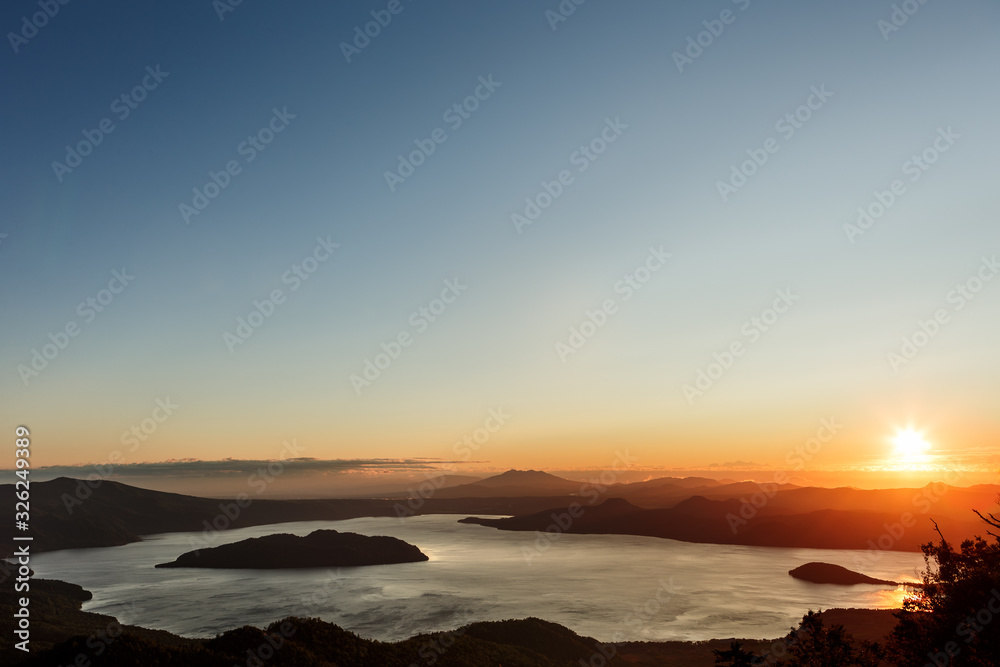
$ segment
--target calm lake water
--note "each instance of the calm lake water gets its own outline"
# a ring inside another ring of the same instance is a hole
[[[38,577],[62,579],[81,585],[95,595],[83,610],[115,615],[121,622],[170,631],[185,636],[204,637],[247,624],[261,627],[289,615],[316,616],[373,639],[398,640],[422,632],[453,629],[470,622],[536,616],[601,640],[701,640],[719,637],[775,638],[784,634],[809,609],[841,607],[890,608],[900,606],[903,591],[864,585],[846,587],[811,584],[792,579],[787,570],[813,560],[851,567],[856,551],[764,548],[693,544],[655,538],[563,534],[542,553],[535,552],[536,535],[457,523],[459,516],[433,515],[406,519],[378,518],[280,524],[229,531],[210,542],[210,546],[281,532],[303,535],[320,528],[396,537],[416,545],[431,558],[429,562],[332,570],[232,570],[156,569],[152,567],[193,549],[191,539],[201,539],[201,534],[183,533],[151,536],[143,542],[119,547],[70,550],[31,556]],[[891,580],[915,580],[923,565],[921,554],[886,552],[865,574]],[[536,554],[528,564],[524,550]]]

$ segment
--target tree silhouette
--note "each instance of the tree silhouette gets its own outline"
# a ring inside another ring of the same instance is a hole
[[[879,644],[867,641],[861,642],[860,648],[856,647],[854,638],[839,624],[827,629],[818,613],[809,611],[803,618],[798,628],[793,628],[784,640],[788,655],[773,664],[783,667],[872,667],[879,665],[884,655],[884,650]]]
[[[715,657],[715,664],[730,667],[750,667],[755,664],[752,660],[756,657],[753,653],[743,650],[741,642],[735,640],[731,642],[729,650],[712,650]]]
[[[792,628],[780,643],[781,649],[761,655],[745,651],[740,641],[732,641],[729,650],[713,650],[716,665],[725,665],[731,667],[769,666],[782,667],[877,667],[886,656],[883,647],[876,643],[864,641],[857,644],[852,636],[839,624],[827,629],[818,613],[810,610],[802,619],[798,628]]]
[[[986,530],[991,539],[985,539],[979,536],[963,541],[957,552],[934,523],[941,541],[922,545],[926,567],[922,577],[923,584],[914,595],[905,600],[903,609],[896,614],[900,621],[890,637],[889,656],[899,664],[934,665],[940,667],[991,666],[1000,663],[1000,537],[992,530]],[[973,510],[990,528],[1000,530],[1000,520],[993,514],[984,515]]]

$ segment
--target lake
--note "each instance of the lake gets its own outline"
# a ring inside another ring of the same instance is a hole
[[[810,609],[841,607],[892,608],[901,606],[903,589],[809,584],[789,577],[788,570],[812,560],[852,567],[856,551],[770,548],[696,544],[647,537],[563,534],[540,543],[548,549],[536,550],[536,533],[514,532],[457,523],[458,515],[430,515],[405,519],[381,518],[287,523],[227,531],[207,544],[211,546],[279,532],[303,535],[320,528],[396,537],[418,546],[430,558],[430,562],[324,570],[248,570],[154,569],[155,564],[174,560],[179,554],[203,545],[201,533],[178,533],[150,536],[143,542],[117,547],[59,551],[31,556],[36,577],[60,579],[79,584],[94,594],[83,610],[115,615],[121,622],[204,638],[246,624],[262,627],[285,616],[317,616],[371,639],[400,640],[418,633],[453,629],[471,622],[536,616],[601,640],[701,640],[723,637],[772,638],[784,635]],[[885,552],[863,573],[886,580],[916,580],[924,562],[920,553]]]

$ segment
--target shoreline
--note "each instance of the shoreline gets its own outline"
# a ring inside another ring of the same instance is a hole
[[[539,633],[557,651],[566,650],[586,653],[588,647],[598,655],[611,651],[627,664],[638,665],[688,666],[713,665],[712,649],[727,650],[731,641],[740,640],[748,650],[764,651],[783,638],[721,638],[699,641],[678,640],[602,642],[579,635],[565,626],[534,618],[474,622],[456,629],[417,634],[403,641],[387,642],[367,639],[327,621],[290,617],[276,620],[268,627],[273,629],[291,628],[284,640],[293,640],[296,626],[308,626],[310,632],[320,630],[335,637],[346,647],[361,644],[371,649],[414,654],[416,665],[430,664],[428,656],[446,657],[450,645],[466,637],[499,645],[501,651],[516,647],[523,652],[524,634]],[[60,647],[81,656],[90,650],[92,664],[111,664],[93,660],[98,650],[111,658],[113,647],[140,645],[146,652],[197,651],[216,646],[222,638],[247,640],[249,648],[241,647],[240,654],[255,650],[259,637],[267,637],[260,629],[232,628],[213,638],[190,638],[165,631],[120,623],[116,617],[81,610],[83,603],[92,599],[92,594],[80,586],[59,580],[32,579],[32,595],[39,603],[33,616],[32,652],[28,655],[7,646],[0,655],[6,664],[44,664],[32,659],[49,648]],[[858,640],[882,640],[895,625],[894,610],[831,608],[820,613],[826,625],[841,624]],[[0,595],[0,613],[8,620],[13,610],[13,594],[5,592]],[[518,630],[510,637],[500,630],[508,627]],[[123,665],[139,663],[116,662]],[[528,663],[545,665],[549,662]]]

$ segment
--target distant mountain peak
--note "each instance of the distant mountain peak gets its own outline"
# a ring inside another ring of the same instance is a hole
[[[583,483],[559,477],[543,471],[511,469],[505,472],[470,483],[439,490],[436,495],[443,498],[474,497],[500,497],[506,495],[512,497],[557,495],[568,496],[579,493]]]
[[[616,497],[606,498],[601,504],[595,506],[595,508],[603,512],[611,511],[617,513],[636,512],[643,511],[643,509],[633,504],[624,498]]]
[[[543,475],[552,476],[542,471],[532,469],[522,470],[512,468],[496,476],[497,477],[508,475]]]
[[[530,469],[526,470],[510,469],[500,474],[480,480],[477,484],[489,486],[546,482],[551,482],[556,481],[562,483],[569,481],[542,471]]]

